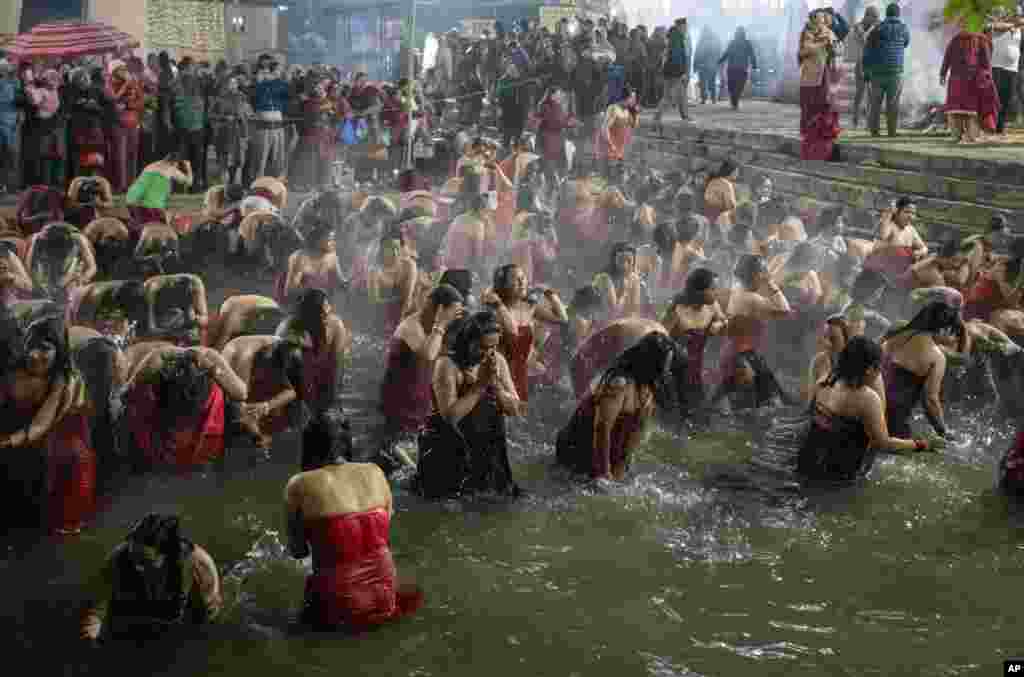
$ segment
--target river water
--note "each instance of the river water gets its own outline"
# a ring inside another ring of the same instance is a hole
[[[131,478],[89,530],[72,542],[12,550],[4,557],[0,589],[8,609],[0,628],[18,656],[30,651],[37,675],[121,674],[242,676],[360,674],[419,677],[747,675],[928,675],[995,674],[1006,657],[1024,654],[1019,598],[1024,575],[1023,518],[991,491],[994,464],[1013,432],[988,412],[949,417],[965,442],[938,455],[882,458],[864,486],[810,492],[797,487],[779,455],[759,441],[791,412],[772,412],[727,425],[728,429],[688,437],[655,429],[638,455],[629,482],[607,493],[594,493],[574,484],[552,467],[554,433],[572,411],[567,396],[551,392],[531,399],[532,419],[512,425],[513,472],[530,495],[515,504],[427,504],[397,487],[392,542],[399,574],[416,580],[426,592],[426,607],[416,616],[358,638],[301,632],[294,623],[309,562],[293,562],[283,552],[282,489],[298,465],[296,437],[279,438],[269,459],[255,449],[231,450],[226,475]],[[115,645],[86,653],[77,648],[75,620],[90,577],[133,521],[149,510],[180,511],[187,535],[210,551],[222,570],[226,608],[219,624],[148,647]],[[358,426],[372,406],[382,367],[382,345],[357,336],[347,404]],[[226,273],[206,276],[212,308],[234,289],[269,288],[269,282]]]

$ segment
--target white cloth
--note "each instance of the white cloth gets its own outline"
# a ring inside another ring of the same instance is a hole
[[[1018,71],[1021,43],[1021,29],[1016,29],[1000,34],[994,34],[993,40],[992,67],[1007,70],[1015,73]]]

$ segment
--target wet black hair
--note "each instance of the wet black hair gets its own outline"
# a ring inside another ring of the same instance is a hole
[[[239,184],[228,184],[224,191],[224,197],[227,204],[240,202],[246,198],[246,191],[245,187]]]
[[[164,355],[157,385],[157,404],[163,420],[159,429],[170,432],[177,429],[179,420],[195,417],[208,398],[213,385],[211,376],[199,366],[195,352],[190,350]]]
[[[350,424],[340,407],[332,406],[320,411],[309,420],[302,433],[301,471],[305,472],[318,469],[328,465],[344,463],[352,458],[354,446]]]
[[[992,216],[989,226],[989,233],[1001,232],[1009,230],[1009,222],[1007,218],[1004,214],[997,213]]]
[[[456,289],[462,295],[464,299],[472,293],[472,275],[471,271],[464,269],[447,269],[442,275],[438,284],[445,284],[450,285]]]
[[[483,358],[483,350],[480,342],[485,336],[502,332],[496,314],[488,309],[471,314],[458,328],[458,333],[454,335],[449,353],[450,359],[462,370],[466,370],[480,364]]]
[[[908,207],[917,205],[916,203],[911,197],[907,196],[903,196],[898,199],[895,204],[895,208],[897,211],[902,210]]]
[[[307,228],[306,234],[304,240],[304,246],[307,250],[316,251],[316,248],[334,232],[333,226],[326,221],[322,219],[314,217]]]
[[[755,276],[759,273],[764,272],[766,268],[763,257],[759,255],[749,254],[745,254],[739,260],[736,265],[734,272],[736,278],[748,289],[753,289]]]
[[[682,305],[693,306],[702,306],[706,304],[705,295],[708,289],[712,289],[717,280],[717,274],[708,268],[698,268],[689,273],[686,281],[684,290],[673,299],[672,306]]]
[[[36,244],[33,248],[34,255],[49,262],[65,261],[75,253],[79,245],[74,235],[78,232],[76,228],[70,224],[62,222],[56,222],[47,225],[39,235]]]
[[[705,183],[705,187],[713,180],[717,178],[724,178],[729,176],[735,172],[739,168],[736,162],[730,159],[726,159],[721,163],[717,169],[709,174]]]
[[[880,290],[889,287],[889,282],[885,275],[879,271],[868,269],[863,269],[854,281],[850,290],[850,296],[853,302],[863,304]]]
[[[860,388],[866,385],[867,374],[869,370],[880,367],[882,356],[881,347],[875,342],[863,336],[857,336],[850,339],[838,356],[830,374],[824,384],[829,387],[842,383],[854,388]]]
[[[10,254],[17,255],[17,248],[14,242],[7,240],[0,240],[0,256],[4,256]]]
[[[511,281],[511,277],[514,271],[521,268],[518,264],[511,263],[502,265],[495,269],[492,282],[495,293],[500,295],[504,292],[508,290]]]
[[[30,323],[24,331],[23,350],[21,354],[22,359],[26,359],[30,351],[36,346],[44,342],[49,343],[54,346],[55,352],[49,375],[51,379],[58,376],[68,377],[72,371],[72,359],[69,339],[63,317],[52,315],[46,315]]]
[[[166,557],[166,564],[169,578],[168,587],[172,590],[183,591],[184,587],[182,562],[193,553],[195,547],[192,542],[182,537],[179,517],[150,513],[133,526],[126,539],[127,543],[154,548],[162,555]]]
[[[191,308],[193,304],[193,280],[187,276],[181,276],[173,279],[162,285],[156,292],[153,302],[154,308],[159,315],[161,310],[178,308],[185,309]],[[192,327],[183,327],[184,330]]]
[[[911,336],[924,333],[938,333],[950,330],[959,333],[963,331],[963,326],[958,309],[944,301],[938,300],[926,304],[906,325],[897,327],[890,330],[883,336],[883,341],[900,334],[910,332]]]
[[[464,297],[454,286],[442,283],[437,286],[430,292],[429,299],[430,303],[437,307],[445,307],[464,302]]]
[[[314,288],[304,290],[296,301],[294,314],[298,328],[309,333],[312,339],[314,350],[319,350],[327,339],[327,329],[323,314],[323,305],[329,302],[329,297],[324,290]]]
[[[940,258],[952,258],[961,254],[961,239],[955,235],[951,235],[943,240],[938,251],[936,252],[936,256]]]
[[[635,257],[637,253],[637,249],[632,243],[626,242],[617,242],[612,247],[610,251],[608,265],[604,272],[613,278],[618,278],[621,274],[617,266],[617,258],[619,254],[624,253],[633,255]]]
[[[96,308],[95,315],[101,315],[113,309],[123,310],[128,320],[137,322],[141,324],[146,322],[148,310],[144,284],[139,280],[123,281],[108,294],[101,298]]]
[[[118,377],[118,367],[117,356],[120,351],[114,341],[106,337],[95,337],[82,344],[74,351],[73,362],[83,379],[90,400],[97,411],[91,433],[92,442],[101,458],[110,458],[119,453],[117,444],[118,436],[115,432],[117,413],[114,409],[113,397]]]
[[[666,366],[672,366],[670,361],[675,359],[678,346],[671,338],[661,332],[651,332],[621,354],[608,369],[602,379],[602,384],[620,376],[628,378],[643,386],[659,387],[667,376]]]

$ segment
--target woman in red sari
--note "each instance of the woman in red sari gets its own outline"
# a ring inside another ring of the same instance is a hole
[[[834,104],[835,89],[839,79],[836,57],[838,45],[845,37],[849,30],[844,19],[829,8],[812,11],[806,26],[800,36],[798,58],[800,69],[801,143],[801,160],[831,161],[835,159],[836,149],[834,144],[840,133],[839,113]]]
[[[73,367],[67,332],[60,316],[37,319],[23,333],[16,330],[12,319],[6,328],[4,369],[5,374],[0,385],[0,449],[3,471],[4,527],[46,527],[61,535],[78,533],[84,521],[91,517],[95,506],[96,456],[90,443],[89,404],[84,382]]]
[[[940,84],[947,86],[946,104],[944,109],[956,143],[974,143],[980,139],[981,131],[994,132],[1000,107],[999,97],[994,83],[991,65],[992,42],[990,35],[962,30],[951,41],[947,47],[940,72]]]
[[[556,176],[565,168],[564,145],[563,135],[566,130],[575,125],[575,120],[564,108],[565,93],[555,87],[548,95],[540,105],[539,122],[539,138],[544,167],[545,175],[550,185],[556,185]]]
[[[365,631],[415,612],[423,604],[423,595],[414,585],[400,585],[389,544],[390,522],[394,514],[391,490],[382,470],[373,463],[348,463],[345,458],[351,455],[351,435],[340,411],[331,409],[316,416],[303,433],[302,471],[290,479],[285,490],[285,505],[288,522],[289,552],[298,560],[312,555],[313,569],[305,584],[303,620],[318,629],[337,629],[355,633]]]

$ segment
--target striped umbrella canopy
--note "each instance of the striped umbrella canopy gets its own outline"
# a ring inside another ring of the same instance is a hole
[[[139,41],[128,34],[106,24],[95,22],[59,22],[38,24],[27,33],[20,34],[4,48],[11,56],[21,60],[35,58],[73,58],[82,56],[115,52],[123,48],[134,48],[139,46]]]

